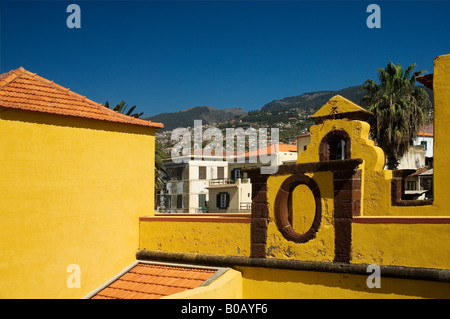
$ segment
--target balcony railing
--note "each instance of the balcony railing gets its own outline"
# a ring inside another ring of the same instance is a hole
[[[231,179],[212,179],[209,181],[209,185],[212,186],[228,185],[232,185],[236,184],[236,185],[240,184],[249,183],[251,179],[247,178],[242,178],[244,179],[239,178],[235,180]]]
[[[252,202],[241,202],[239,205],[239,209],[233,209],[229,208],[225,209],[215,208],[209,208],[205,209],[201,208],[196,208],[195,213],[199,214],[206,213],[225,213],[223,214],[232,213],[251,213]]]
[[[223,185],[234,184],[235,182],[234,180],[228,179],[212,179],[209,184],[211,185],[209,186]]]
[[[251,210],[252,204],[251,202],[241,202],[240,205],[240,210]]]

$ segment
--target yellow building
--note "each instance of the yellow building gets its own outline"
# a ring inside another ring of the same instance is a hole
[[[41,100],[41,112],[22,108],[32,103],[36,96],[10,92],[23,79],[24,91],[42,86],[53,87],[51,83],[23,70],[4,75],[0,78],[1,132],[2,196],[1,207],[0,291],[5,297],[128,298],[450,298],[450,206],[446,186],[449,177],[450,127],[445,123],[450,115],[450,55],[436,57],[433,79],[434,101],[434,200],[407,200],[402,197],[405,174],[401,171],[384,170],[384,152],[369,139],[369,125],[366,121],[371,114],[343,97],[335,96],[313,116],[315,123],[310,130],[311,141],[294,164],[281,165],[275,174],[265,175],[257,168],[244,169],[252,183],[252,214],[153,214],[153,142],[154,123],[119,123],[54,112],[84,99],[65,90],[75,101],[68,102],[62,99]],[[69,288],[76,285],[73,275],[81,268],[81,288]],[[108,111],[95,104],[101,114]],[[63,94],[60,87],[54,87],[58,94]],[[129,170],[134,166],[141,170]]]
[[[139,239],[139,217],[153,213],[154,202],[154,131],[163,125],[125,116],[112,111],[84,97],[24,69],[20,68],[0,76],[0,240],[0,298],[81,298],[122,269],[134,261]]]
[[[450,55],[436,57],[433,79],[434,101],[434,200],[408,200],[403,197],[404,171],[384,170],[385,158],[383,151],[370,140],[368,119],[372,114],[341,96],[332,97],[313,117],[315,123],[310,130],[311,141],[299,155],[296,164],[282,165],[274,175],[263,175],[258,168],[245,170],[252,182],[252,211],[250,215],[234,216],[183,217],[177,216],[150,216],[140,218],[141,236],[137,259],[182,262],[230,267],[241,272],[242,298],[450,298],[450,206],[446,185],[449,178],[450,127],[446,122],[450,115]]]

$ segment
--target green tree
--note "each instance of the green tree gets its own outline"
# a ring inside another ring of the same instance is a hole
[[[144,112],[138,113],[133,113],[136,107],[136,105],[132,106],[131,108],[127,110],[128,106],[125,101],[122,101],[116,105],[113,109],[113,111],[133,117],[138,118],[144,114]],[[109,102],[107,100],[104,105],[105,107],[110,108],[109,106]]]
[[[378,74],[379,84],[370,79],[365,81],[363,88],[365,92],[365,96],[361,99],[361,104],[367,107],[374,115],[369,121],[372,137],[384,151],[386,155],[387,165],[389,169],[396,169],[399,163],[399,159],[405,154],[415,138],[419,130],[427,121],[427,116],[431,107],[431,103],[427,91],[422,87],[417,87],[415,83],[416,77],[424,73],[424,70],[414,71],[416,65],[412,64],[404,70],[401,65],[389,62],[384,69],[378,68]]]

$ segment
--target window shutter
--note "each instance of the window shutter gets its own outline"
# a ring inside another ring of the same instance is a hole
[[[224,179],[224,167],[218,167],[218,171],[217,176],[218,174],[217,178],[220,179]]]
[[[230,200],[230,196],[229,193],[226,193],[226,208],[228,208]]]
[[[206,179],[206,167],[204,166],[200,166],[199,169],[199,179],[203,180]]]
[[[220,208],[220,193],[216,195],[216,207]]]

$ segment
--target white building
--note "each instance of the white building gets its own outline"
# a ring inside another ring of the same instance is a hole
[[[433,124],[429,124],[421,129],[418,133],[418,136],[414,139],[413,144],[408,151],[403,156],[399,161],[398,169],[419,169],[424,167],[433,168],[433,151],[434,143]]]
[[[306,134],[296,136],[297,152],[299,154],[305,150],[306,150],[308,144],[310,144],[311,140],[310,133],[306,133]]]
[[[418,132],[418,137],[414,140],[413,144],[416,145],[423,145],[426,153],[425,157],[429,159],[433,158],[434,136],[434,128],[433,124],[429,124],[421,129],[422,130]]]
[[[224,160],[223,156],[180,156],[164,162],[163,166],[168,175],[164,179],[165,183],[160,195],[159,204],[159,212],[164,213],[193,213],[206,212],[206,208],[209,197],[207,188],[210,184],[210,180],[217,179],[225,179],[228,175],[228,163]]]

